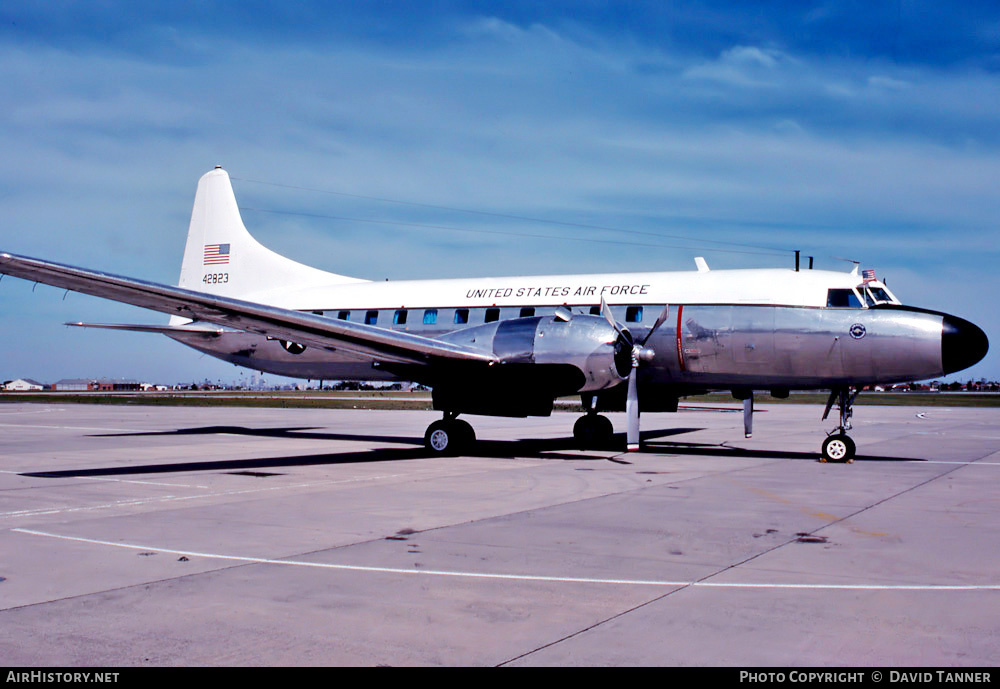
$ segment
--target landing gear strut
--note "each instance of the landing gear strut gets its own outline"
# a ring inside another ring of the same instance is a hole
[[[471,446],[475,441],[475,432],[471,425],[465,421],[457,419],[457,413],[446,412],[443,419],[432,423],[426,430],[424,438],[426,448],[435,455],[456,455]]]
[[[835,463],[853,463],[856,451],[856,443],[845,433],[852,428],[850,420],[853,414],[853,404],[859,391],[846,387],[832,390],[827,402],[824,414],[822,418],[826,420],[834,404],[837,404],[840,415],[840,422],[838,427],[830,432],[822,444],[821,453],[821,461]]]

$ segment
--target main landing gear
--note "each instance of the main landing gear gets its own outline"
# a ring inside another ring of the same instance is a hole
[[[580,449],[608,449],[614,445],[614,431],[612,423],[607,417],[600,415],[593,411],[588,410],[587,414],[579,418],[574,425],[573,433],[575,441]]]
[[[469,448],[476,440],[474,429],[467,421],[457,419],[457,413],[446,412],[444,418],[431,424],[426,430],[424,438],[426,448],[435,455],[456,455]]]
[[[829,433],[827,438],[823,441],[821,449],[821,461],[835,463],[853,463],[856,451],[856,443],[845,433],[852,428],[850,420],[853,414],[853,404],[859,391],[851,388],[841,388],[832,390],[827,402],[824,414],[822,418],[826,420],[834,404],[838,405],[840,416],[840,423],[838,427]]]

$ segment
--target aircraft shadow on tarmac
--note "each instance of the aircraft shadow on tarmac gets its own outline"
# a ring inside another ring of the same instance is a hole
[[[399,436],[314,432],[314,427],[250,428],[235,426],[207,426],[166,431],[102,434],[96,434],[92,437],[215,435],[222,434],[272,438],[391,443],[415,446],[406,448],[381,448],[349,452],[223,460],[168,463],[30,472],[24,472],[22,476],[48,478],[63,478],[192,472],[196,471],[255,472],[261,476],[271,475],[259,470],[322,465],[328,465],[421,459],[429,457],[422,438]],[[612,461],[623,464],[632,464],[623,457],[629,456],[617,448],[624,446],[624,434],[615,434],[615,449],[606,449],[600,454],[585,454],[577,452],[576,441],[570,437],[544,439],[478,440],[465,457],[534,458],[556,460]],[[723,444],[691,443],[657,440],[666,437],[704,430],[700,428],[673,428],[669,429],[642,431],[641,436],[645,450],[672,455],[709,456],[766,459],[818,460],[818,453],[738,448]],[[858,456],[858,461],[915,461],[907,457]]]
[[[715,456],[766,459],[785,459],[819,461],[820,457],[820,452],[800,452],[785,450],[769,450],[738,448],[725,444],[713,444],[670,442],[643,442],[643,446],[646,451],[655,451],[670,455]],[[920,458],[868,455],[857,455],[854,461],[871,462],[897,462],[928,461]]]

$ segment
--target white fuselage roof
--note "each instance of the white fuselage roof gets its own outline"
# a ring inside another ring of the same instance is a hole
[[[248,294],[243,298],[292,309],[362,309],[543,306],[554,305],[598,305],[603,297],[610,305],[633,304],[760,304],[817,307],[827,306],[828,289],[852,289],[862,281],[856,273],[814,270],[770,269],[727,270],[500,277],[343,283],[274,289]],[[868,283],[881,288],[882,283]]]

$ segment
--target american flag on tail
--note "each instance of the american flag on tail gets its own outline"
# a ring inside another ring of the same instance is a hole
[[[228,264],[230,257],[230,244],[219,244],[205,245],[204,249],[203,262],[204,265],[211,265]]]

